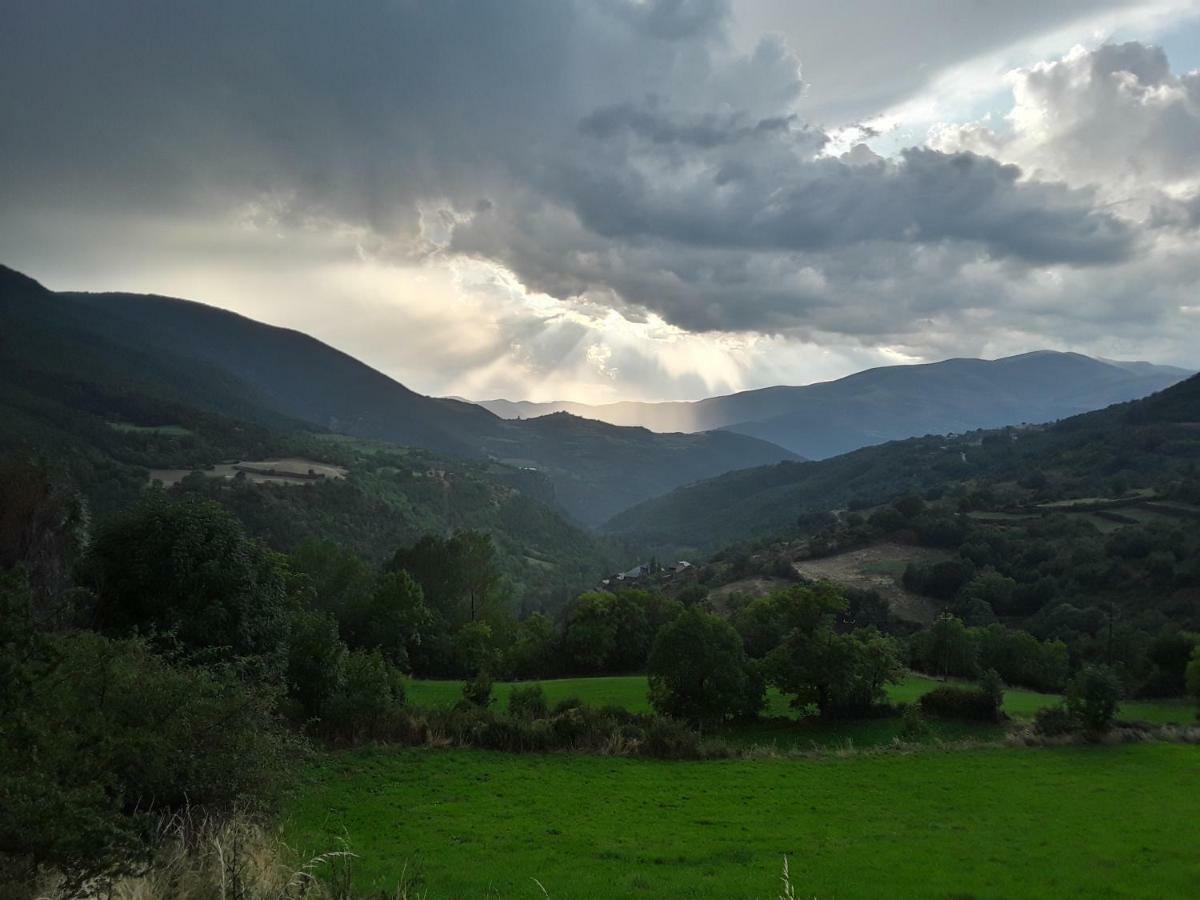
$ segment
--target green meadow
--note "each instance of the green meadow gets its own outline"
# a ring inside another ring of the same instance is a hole
[[[544,680],[540,682],[551,704],[567,698],[576,698],[594,706],[613,705],[635,712],[649,712],[646,677],[639,675]],[[1182,700],[1161,700],[1157,701],[1132,701],[1122,704],[1119,715],[1123,718],[1159,724],[1192,722],[1194,718],[1194,706]],[[407,696],[410,703],[425,707],[442,707],[452,705],[461,698],[462,681],[414,680],[407,683]],[[1031,718],[1038,709],[1061,702],[1060,696],[1010,688],[1005,691],[1004,710],[1013,718]],[[943,682],[911,673],[901,683],[889,686],[888,693],[892,702],[912,702]],[[768,692],[768,703],[764,717],[791,717],[795,715],[784,696],[773,689]],[[497,706],[503,707],[514,684],[497,682],[493,688]]]
[[[309,854],[347,844],[355,854],[355,888],[392,890],[402,878],[430,898],[779,897],[785,856],[796,897],[1195,897],[1200,874],[1194,823],[1200,820],[1200,748],[1173,743],[1116,746],[932,751],[815,758],[676,762],[572,754],[510,755],[481,751],[371,749],[321,756],[307,768],[284,817],[284,838],[298,853]]]

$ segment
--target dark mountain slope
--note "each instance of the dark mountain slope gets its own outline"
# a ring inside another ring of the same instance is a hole
[[[730,543],[775,533],[793,526],[800,516],[850,505],[871,506],[905,491],[947,490],[950,486],[981,481],[1045,481],[1045,495],[1061,499],[1106,495],[1118,484],[1125,488],[1154,487],[1178,478],[1194,479],[1200,464],[1200,376],[1195,376],[1147,398],[1077,416],[1050,426],[943,437],[916,438],[868,448],[818,462],[788,463],[736,472],[686,487],[621,513],[604,526],[607,530],[652,547],[680,547],[712,550]]]
[[[107,393],[101,405],[109,414],[152,425],[168,413],[141,408],[121,411],[115,397],[158,398],[278,428],[287,422],[474,459],[494,459],[544,472],[557,489],[560,504],[582,523],[597,524],[624,508],[688,482],[738,468],[792,458],[790,452],[749,436],[665,435],[565,417],[549,422],[509,422],[469,403],[425,397],[311,337],[189,301],[130,294],[55,294],[16,272],[0,269],[0,314],[6,327],[4,384],[8,388],[34,386],[42,401],[71,404],[100,389]]]
[[[1071,353],[1043,351],[995,360],[953,359],[931,364],[882,367],[868,370],[838,380],[799,387],[777,386],[689,403],[619,403],[592,407],[567,403],[534,404],[491,401],[481,404],[503,416],[529,416],[560,409],[605,421],[654,429],[691,431],[722,428],[772,441],[807,458],[820,459],[887,441],[928,434],[941,434],[1030,422],[1047,422],[1150,394],[1188,376],[1187,370],[1144,363],[1110,362]]]

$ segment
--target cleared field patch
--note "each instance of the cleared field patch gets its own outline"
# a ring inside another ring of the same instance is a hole
[[[403,877],[416,877],[429,897],[684,897],[771,898],[779,896],[782,859],[787,855],[797,897],[1193,897],[1200,873],[1192,824],[1200,815],[1200,748],[1182,745],[1143,745],[932,752],[799,760],[668,762],[568,754],[508,755],[482,751],[368,750],[322,757],[309,766],[285,811],[284,839],[302,855],[338,847],[343,837],[358,855],[356,888],[389,890]]]
[[[301,458],[278,458],[272,459],[217,464],[200,470],[206,477],[232,479],[240,475],[258,484],[303,484],[324,479],[344,479],[348,471],[343,467]],[[177,483],[192,473],[193,469],[154,469],[149,472],[149,481],[161,481],[165,487]]]
[[[874,591],[886,600],[895,615],[906,620],[926,624],[932,622],[936,611],[932,601],[904,589],[900,579],[909,562],[932,562],[950,558],[946,551],[886,542],[820,559],[802,560],[794,563],[794,570],[804,578],[828,581],[842,586]]]
[[[111,421],[106,424],[115,431],[134,434],[154,434],[179,437],[188,436],[194,434],[191,430],[179,425],[144,426]]]

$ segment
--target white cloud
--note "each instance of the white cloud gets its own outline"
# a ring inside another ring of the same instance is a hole
[[[1194,364],[1197,198],[1197,76],[1171,70],[1163,55],[1146,46],[1061,53],[1123,30],[1151,35],[1196,7],[1196,2],[971,4],[949,17],[943,2],[737,5],[711,0],[564,0],[560,3],[350,5],[331,17],[279,0],[248,8],[231,0],[173,6],[152,18],[133,0],[93,6],[48,0],[13,10],[0,41],[0,241],[6,261],[59,288],[146,290],[193,297],[311,332],[427,393],[591,400],[685,398],[774,383],[801,383],[887,362],[1057,347]],[[945,118],[928,145],[899,152],[899,133]]]

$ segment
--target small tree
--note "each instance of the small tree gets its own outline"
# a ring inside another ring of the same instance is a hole
[[[462,693],[464,701],[471,705],[486,709],[494,702],[493,691],[493,682],[491,677],[486,671],[480,670],[474,678],[464,683]]]
[[[1101,665],[1087,665],[1079,672],[1069,685],[1066,702],[1070,714],[1085,730],[1094,735],[1101,735],[1110,730],[1117,711],[1121,692],[1119,679],[1111,668]]]
[[[725,721],[735,717],[757,712],[763,704],[764,696],[762,681],[754,677],[739,634],[724,619],[691,608],[661,629],[650,652],[648,667],[651,704],[660,713],[699,723]]]
[[[514,687],[509,694],[508,703],[508,713],[515,718],[530,719],[545,718],[548,714],[548,706],[542,686],[538,684]]]
[[[999,674],[993,669],[989,669],[984,672],[979,681],[979,690],[989,698],[992,705],[994,717],[998,720],[1002,717],[1002,713],[1004,698],[1004,683]]]
[[[1198,709],[1197,715],[1200,719],[1200,644],[1193,651],[1185,673],[1186,691],[1197,701]]]
[[[172,631],[185,649],[224,648],[232,655],[270,654],[286,637],[285,613],[290,603],[288,572],[284,558],[247,536],[240,522],[226,509],[215,502],[190,498],[174,503],[159,491],[152,491],[139,507],[112,522],[98,537],[86,562],[85,574],[98,595],[96,618],[101,630],[118,634]]]
[[[338,689],[347,646],[339,639],[337,624],[330,615],[313,611],[304,611],[294,615],[291,620],[287,647],[286,680],[289,695],[298,703],[303,714],[310,717],[319,716],[330,699]]]

